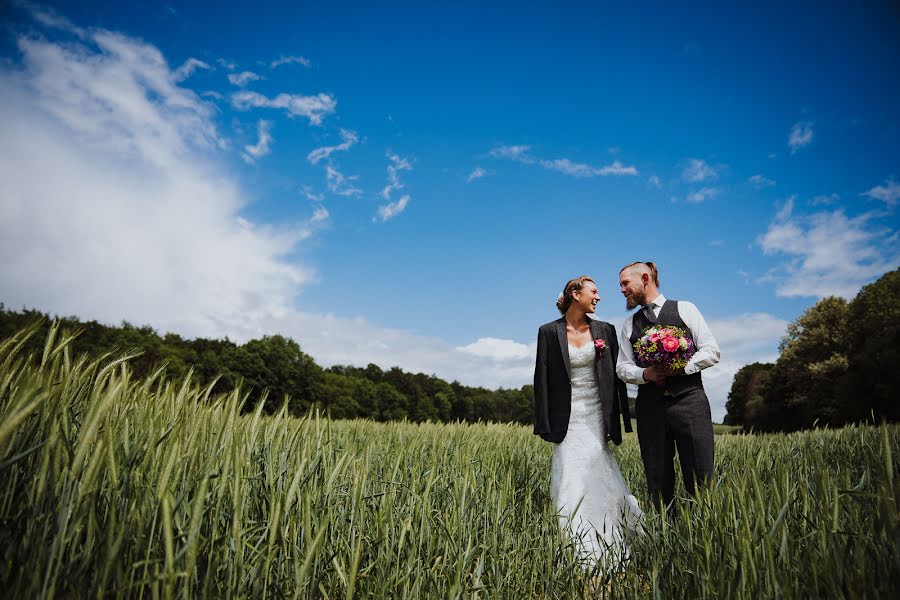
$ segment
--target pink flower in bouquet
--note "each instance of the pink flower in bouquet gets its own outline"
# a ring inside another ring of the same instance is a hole
[[[658,333],[653,333],[649,336],[648,340],[650,343],[654,343],[660,340]]]
[[[674,337],[665,337],[662,341],[663,348],[668,352],[674,352],[679,349],[680,343],[678,339]]]
[[[594,345],[595,349],[598,353],[606,348],[605,340],[597,338],[599,339],[594,340]]]

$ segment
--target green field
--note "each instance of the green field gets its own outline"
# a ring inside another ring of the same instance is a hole
[[[647,516],[645,535],[632,540],[632,558],[605,575],[583,569],[553,514],[548,489],[550,447],[521,426],[484,424],[448,425],[346,421],[241,413],[238,393],[216,398],[159,374],[150,380],[133,381],[123,357],[75,357],[59,337],[49,339],[40,368],[16,350],[20,337],[0,342],[0,583],[6,597],[250,598],[365,597],[453,598],[710,597],[894,597],[900,589],[900,480],[895,460],[900,450],[900,427],[895,425],[765,436],[721,435],[716,438],[717,480],[697,501],[682,499],[677,514]],[[639,499],[646,493],[636,440],[631,435],[617,451],[623,473]]]

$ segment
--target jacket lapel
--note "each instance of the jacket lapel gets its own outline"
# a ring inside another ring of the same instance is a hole
[[[608,358],[610,351],[610,344],[605,335],[603,326],[599,321],[591,320],[590,324],[591,328],[592,340],[601,339],[605,342],[606,348],[602,351],[597,353],[595,362],[595,366],[599,382],[608,381],[611,375],[611,364]]]
[[[571,380],[570,358],[568,351],[568,342],[565,317],[557,320],[556,325],[557,334],[562,354],[564,365],[569,379]]]

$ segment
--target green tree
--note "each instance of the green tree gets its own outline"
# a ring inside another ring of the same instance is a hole
[[[786,334],[779,345],[780,355],[764,388],[763,407],[754,407],[755,411],[762,409],[761,428],[791,431],[811,427],[817,423],[821,425],[839,425],[846,422],[846,410],[842,410],[842,399],[838,391],[840,382],[848,370],[847,339],[849,309],[846,300],[838,297],[828,297],[819,301],[788,326]]]
[[[770,372],[774,365],[770,363],[754,363],[741,367],[735,375],[726,404],[727,412],[723,420],[724,425],[741,425],[745,423],[745,408],[752,399],[760,394],[762,386],[768,378]]]
[[[251,400],[258,400],[265,389],[269,392],[267,399],[267,410],[277,409],[283,403],[285,395],[289,395],[291,399],[291,408],[295,413],[304,412],[320,398],[323,382],[323,372],[311,357],[302,352],[298,344],[292,340],[279,335],[273,335],[250,341],[238,348],[235,370],[252,389]]]
[[[864,286],[849,306],[848,329],[848,374],[842,389],[842,394],[852,420],[861,420],[873,417],[877,420],[900,421],[900,336],[900,268],[884,275],[874,283]]]

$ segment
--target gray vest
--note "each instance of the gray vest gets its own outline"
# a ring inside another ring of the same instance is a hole
[[[647,397],[662,397],[664,392],[668,391],[672,396],[681,396],[696,390],[703,390],[702,380],[700,371],[692,374],[671,377],[667,379],[665,387],[658,387],[653,381],[638,386],[638,398]],[[678,301],[667,299],[664,303],[657,318],[657,325],[672,326],[678,327],[685,331],[687,338],[693,340],[692,333],[681,318],[678,309]],[[632,345],[640,338],[647,329],[653,325],[648,319],[642,309],[633,315],[633,328],[630,339]]]

